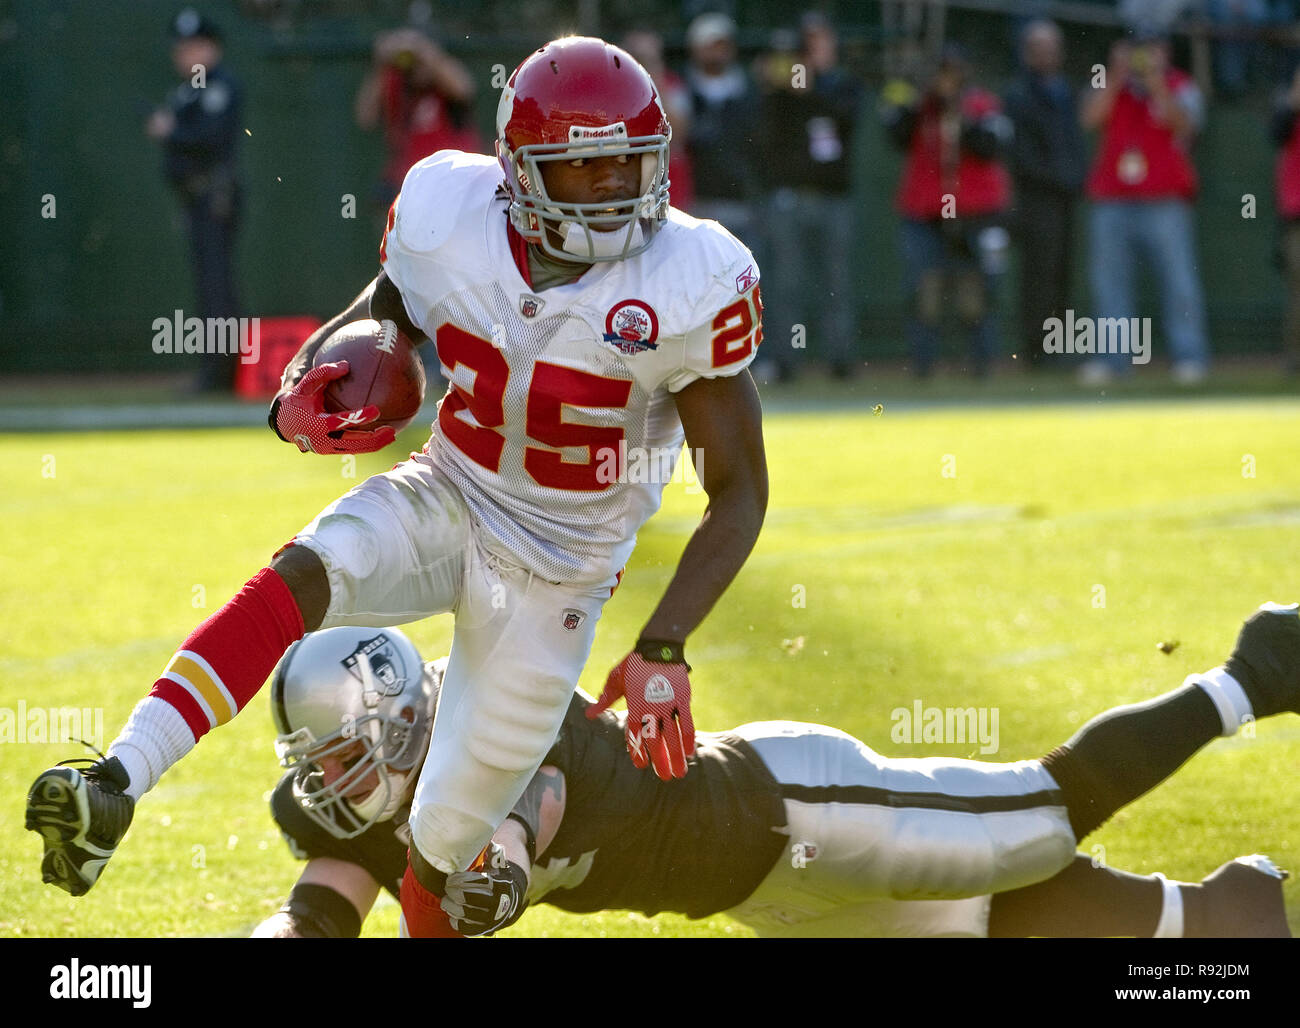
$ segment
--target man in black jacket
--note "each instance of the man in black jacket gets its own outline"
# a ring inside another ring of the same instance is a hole
[[[1044,322],[1050,318],[1063,318],[1068,303],[1074,230],[1074,208],[1086,171],[1084,144],[1073,90],[1062,74],[1063,46],[1061,29],[1053,22],[1038,19],[1025,27],[1021,38],[1021,52],[1024,69],[1005,96],[1005,111],[1014,124],[1014,141],[1009,157],[1015,185],[1015,225],[1020,246],[1020,293],[1021,341],[1018,358],[1030,369],[1042,368],[1047,360],[1043,347]]]
[[[856,284],[853,269],[856,214],[851,193],[853,136],[863,92],[858,81],[838,65],[838,36],[825,16],[812,12],[802,19],[798,50],[784,59],[778,45],[766,65],[763,113],[769,215],[767,221],[771,259],[766,266],[769,281],[764,286],[766,343],[780,378],[791,378],[798,358],[807,354],[826,362],[835,377],[849,377],[860,357],[855,346],[857,325]],[[803,339],[815,325],[817,335]]]

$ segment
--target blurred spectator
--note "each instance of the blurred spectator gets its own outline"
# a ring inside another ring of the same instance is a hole
[[[669,69],[664,61],[662,36],[652,29],[640,28],[627,33],[620,45],[650,73],[660,94],[672,131],[669,159],[670,199],[672,205],[684,211],[691,211],[694,203],[694,187],[692,165],[689,149],[691,125],[691,96],[684,80]]]
[[[1205,379],[1209,361],[1203,296],[1197,265],[1193,202],[1199,184],[1188,150],[1204,116],[1201,94],[1191,77],[1169,65],[1167,40],[1144,32],[1113,44],[1102,88],[1093,89],[1082,102],[1081,119],[1084,128],[1101,130],[1101,141],[1085,187],[1092,205],[1090,231],[1090,273],[1096,317],[1102,319],[1137,317],[1136,290],[1138,254],[1148,257],[1157,277],[1162,297],[1164,334],[1169,339],[1175,380],[1188,385]],[[1089,361],[1082,370],[1082,379],[1091,385],[1132,369],[1130,355],[1117,353]]]
[[[471,120],[475,85],[466,67],[416,28],[404,28],[378,34],[373,43],[373,64],[357,92],[354,108],[357,125],[366,132],[382,126],[389,155],[383,174],[379,199],[385,209],[397,194],[409,168],[433,152],[446,148],[483,153],[483,143]]]
[[[1272,137],[1279,150],[1275,171],[1275,183],[1278,211],[1281,222],[1280,257],[1285,277],[1287,298],[1283,328],[1283,348],[1286,372],[1291,375],[1300,374],[1300,69],[1296,69],[1289,88],[1277,98],[1272,125]]]
[[[725,14],[710,13],[698,16],[687,29],[689,64],[686,74],[692,105],[692,126],[689,147],[694,175],[695,203],[692,213],[701,218],[718,220],[753,250],[758,246],[755,206],[759,193],[758,97],[753,85],[736,60],[735,23]]]
[[[237,318],[241,316],[233,276],[234,247],[241,206],[241,191],[236,161],[236,148],[241,126],[241,87],[222,64],[223,50],[221,33],[211,21],[188,7],[174,16],[170,28],[172,65],[181,82],[170,95],[165,106],[153,111],[146,124],[146,135],[163,143],[166,177],[178,194],[184,209],[195,277],[199,318]],[[231,392],[238,358],[237,354],[203,354],[195,387],[200,392]]]
[[[853,137],[862,95],[860,84],[838,66],[838,41],[832,25],[818,13],[804,16],[795,52],[785,49],[778,36],[771,53],[762,63],[765,174],[768,187],[767,245],[772,258],[764,267],[765,335],[778,378],[792,378],[795,368],[794,325],[803,325],[807,336],[798,342],[827,363],[835,377],[846,377],[854,370],[857,317],[857,286],[853,272],[855,211],[851,192]],[[808,328],[814,321],[818,327],[815,336]]]
[[[1225,97],[1234,98],[1241,96],[1249,88],[1252,62],[1261,50],[1257,35],[1269,23],[1270,13],[1267,0],[1208,0],[1206,12],[1212,24],[1229,32],[1229,37],[1215,39],[1212,49],[1215,86]]]
[[[1158,34],[1166,34],[1183,18],[1198,12],[1205,0],[1119,0],[1117,12],[1122,23],[1131,31]]]
[[[1012,83],[1004,101],[1015,135],[1009,158],[1015,185],[1014,226],[1019,247],[1021,340],[1018,357],[1031,371],[1047,363],[1043,347],[1044,323],[1050,318],[1064,318],[1068,305],[1074,235],[1074,209],[1087,168],[1074,91],[1061,73],[1064,57],[1062,32],[1054,22],[1039,19],[1026,25],[1021,36],[1022,73]]]
[[[963,47],[948,45],[921,93],[902,79],[887,83],[882,94],[882,117],[893,141],[906,153],[897,204],[902,215],[901,238],[908,305],[907,334],[915,376],[929,377],[938,354],[946,280],[955,291],[954,305],[969,334],[972,372],[981,378],[989,373],[997,349],[996,288],[1006,264],[1009,237],[1003,223],[1010,196],[1010,179],[1000,157],[1010,141],[1011,127],[996,96],[968,83],[970,67]]]

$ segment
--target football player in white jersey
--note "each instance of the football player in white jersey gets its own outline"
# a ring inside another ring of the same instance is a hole
[[[281,438],[318,453],[367,452],[392,442],[392,429],[365,430],[376,409],[326,414],[321,392],[347,365],[311,366],[314,353],[336,328],[364,317],[393,321],[414,341],[432,341],[449,385],[427,446],[391,471],[373,477],[325,509],[227,604],[187,638],[102,760],[83,771],[61,766],[40,776],[29,794],[28,825],[45,837],[44,879],[79,895],[93,884],[129,824],[135,801],[208,730],[232,718],[260,688],[285,650],[306,632],[338,625],[389,626],[454,611],[455,633],[438,716],[411,810],[412,864],[403,885],[403,907],[411,934],[441,934],[449,925],[437,902],[446,876],[469,867],[523,791],[560,728],[602,611],[686,441],[709,504],[667,588],[628,656],[611,672],[593,715],[624,695],[629,708],[626,745],[634,763],[666,778],[683,776],[695,744],[684,643],[733,579],[755,543],[767,505],[767,482],[759,400],[747,368],[761,339],[758,269],[747,249],[718,224],[693,219],[668,207],[668,121],[650,76],[626,52],[597,39],[570,36],[540,47],[517,68],[503,91],[498,113],[497,160],[447,150],[412,167],[392,210],[380,251],[382,271],[351,305],[308,340],[287,368],[269,420]]]

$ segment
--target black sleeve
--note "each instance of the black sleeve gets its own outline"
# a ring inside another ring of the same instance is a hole
[[[300,883],[294,886],[281,912],[286,915],[300,936],[308,938],[355,938],[359,936],[362,922],[361,914],[345,896],[333,889],[317,883]]]
[[[413,324],[409,317],[399,290],[382,269],[375,281],[375,286],[370,303],[371,318],[377,321],[392,320],[404,335],[414,343],[419,344],[427,341],[427,336]]]

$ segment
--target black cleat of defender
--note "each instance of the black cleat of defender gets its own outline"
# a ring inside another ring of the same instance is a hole
[[[42,834],[45,852],[41,865],[42,879],[76,896],[84,895],[94,885],[130,824],[133,816],[134,800],[123,791],[130,782],[127,773],[116,757],[94,761],[86,760],[87,767],[80,769],[66,765],[79,761],[67,761],[40,774],[27,794],[26,828]]]
[[[1300,713],[1300,605],[1267,603],[1244,622],[1232,654],[1223,667],[1243,687],[1251,701],[1257,718],[1289,711]]]

